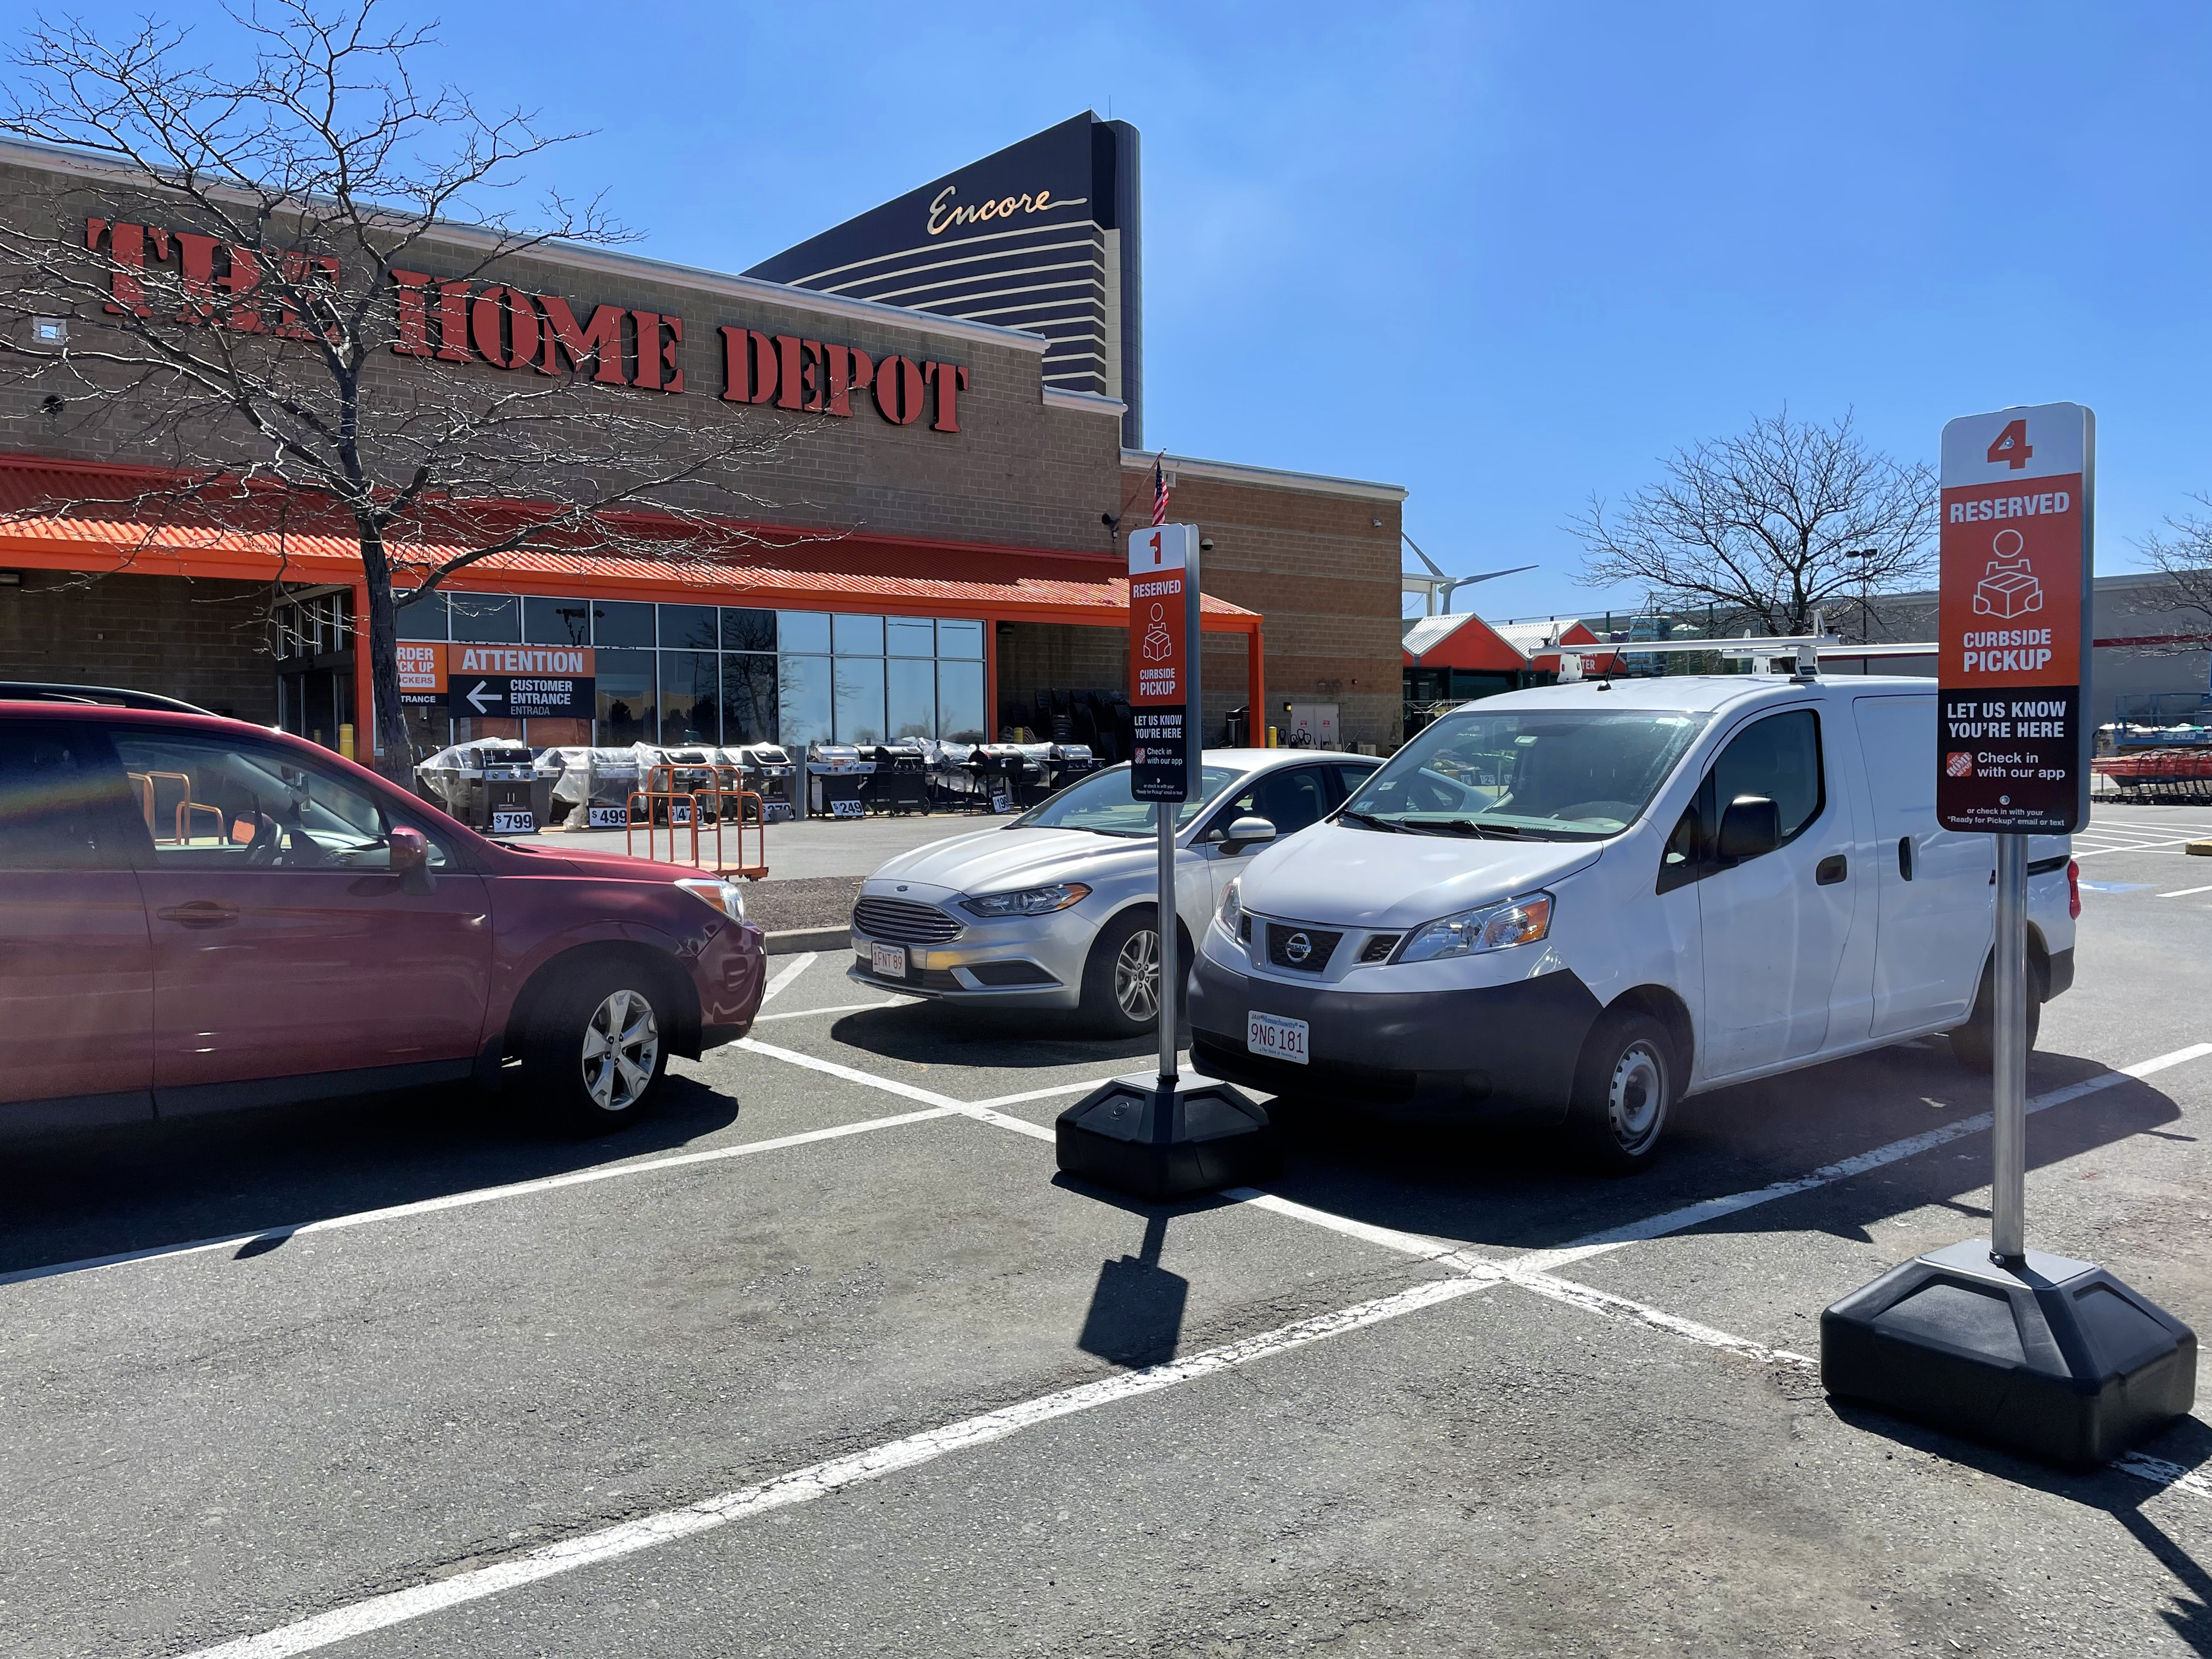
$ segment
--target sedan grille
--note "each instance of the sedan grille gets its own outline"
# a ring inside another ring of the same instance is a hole
[[[1286,969],[1318,974],[1325,969],[1342,935],[1340,932],[1320,930],[1295,924],[1272,922],[1267,924],[1267,955],[1271,965]]]
[[[871,938],[892,942],[929,945],[946,943],[957,938],[962,931],[960,924],[937,907],[912,902],[877,896],[864,896],[856,903],[853,915],[854,929]]]

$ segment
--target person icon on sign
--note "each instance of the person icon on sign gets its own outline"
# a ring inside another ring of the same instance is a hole
[[[1140,641],[1141,653],[1146,661],[1157,663],[1167,661],[1173,655],[1173,641],[1164,623],[1164,610],[1163,603],[1156,602],[1151,605],[1149,625]]]
[[[1998,532],[1993,541],[1994,557],[1986,564],[1984,577],[1976,585],[1972,606],[1976,614],[2008,618],[2042,610],[2044,599],[2041,586],[2024,553],[2024,538],[2019,531],[2008,528]]]

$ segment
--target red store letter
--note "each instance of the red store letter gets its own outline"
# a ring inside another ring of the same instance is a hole
[[[926,384],[921,368],[902,356],[892,356],[878,365],[873,384],[874,398],[879,413],[889,422],[902,425],[913,423],[922,413]]]
[[[835,416],[851,416],[850,392],[866,388],[872,381],[876,369],[868,354],[856,348],[830,343],[823,348],[827,359],[829,395],[826,411]]]
[[[468,283],[457,280],[439,283],[440,301],[438,308],[439,344],[435,355],[439,361],[465,363],[471,360],[467,347],[467,315]]]
[[[658,348],[660,367],[665,373],[662,389],[672,394],[681,393],[684,388],[684,372],[680,356],[684,336],[684,319],[679,315],[664,314],[661,320],[668,331],[668,337],[659,341]]]
[[[218,239],[196,234],[179,232],[175,235],[180,249],[181,280],[185,303],[175,320],[182,323],[208,323],[213,319],[215,279],[212,262]]]
[[[433,354],[428,337],[427,289],[431,279],[427,274],[393,269],[390,274],[396,289],[396,336],[390,349],[396,355],[428,356]]]
[[[264,328],[258,301],[254,296],[261,277],[261,268],[256,256],[248,250],[234,246],[228,249],[228,270],[216,280],[215,285],[244,302],[227,310],[224,320],[228,327],[240,332],[263,332]]]
[[[925,361],[921,366],[922,374],[934,388],[936,396],[936,417],[932,423],[933,430],[958,433],[957,402],[958,392],[967,389],[968,373],[964,367],[942,362]]]
[[[132,314],[143,318],[149,315],[140,275],[144,264],[144,231],[138,224],[88,218],[86,231],[86,247],[96,253],[103,230],[110,233],[109,285],[111,298],[103,307],[106,313]]]
[[[721,326],[725,343],[726,381],[723,400],[763,404],[775,398],[779,378],[775,342],[763,333],[732,325]]]
[[[541,295],[537,299],[544,313],[550,337],[544,366],[549,374],[558,369],[556,352],[566,353],[571,369],[580,369],[587,359],[596,359],[594,382],[619,386],[626,385],[622,337],[623,308],[604,304],[595,307],[587,325],[580,331],[568,301],[556,296]]]

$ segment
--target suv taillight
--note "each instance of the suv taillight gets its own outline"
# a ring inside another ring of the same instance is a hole
[[[2077,862],[2069,858],[2066,868],[2068,884],[2069,917],[2077,921],[2081,910]]]

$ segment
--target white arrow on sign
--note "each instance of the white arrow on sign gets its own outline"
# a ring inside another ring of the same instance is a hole
[[[479,714],[487,714],[489,705],[486,699],[489,681],[480,680],[477,686],[465,694],[465,698],[476,709]],[[501,694],[490,694],[489,702],[495,702],[501,700]]]

